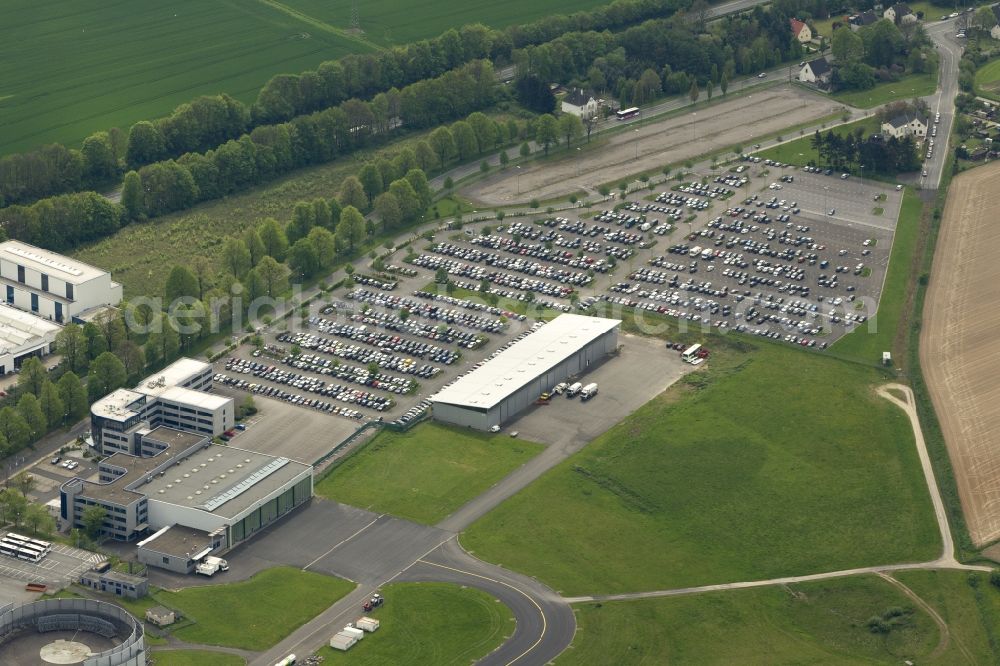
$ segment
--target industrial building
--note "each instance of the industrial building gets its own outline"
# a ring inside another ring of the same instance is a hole
[[[206,393],[212,389],[213,371],[211,364],[182,357],[156,375],[148,377],[133,389],[119,389],[96,401],[91,408],[91,431],[95,448],[105,456],[120,452],[138,456],[150,456],[162,448],[162,443],[146,436],[160,425],[213,437],[235,426],[235,405],[232,398]]]
[[[89,506],[101,506],[106,512],[103,533],[117,540],[128,541],[151,535],[141,542],[139,560],[147,564],[189,572],[199,558],[228,549],[274,522],[311,498],[313,493],[312,466],[290,460],[212,443],[210,437],[160,426],[141,436],[140,450],[157,452],[146,458],[118,452],[98,463],[99,481],[90,481],[77,477],[60,486],[60,516],[63,522],[78,528],[83,527],[83,514]]]
[[[509,422],[530,405],[544,392],[566,379],[579,375],[617,349],[620,320],[569,314],[562,314],[430,398],[435,420],[485,431]]]
[[[58,323],[79,320],[89,310],[118,304],[122,298],[122,286],[111,280],[110,273],[85,263],[15,240],[0,242],[0,285],[3,289],[3,303]]]
[[[50,352],[61,327],[51,321],[0,303],[0,375],[16,371],[25,359],[35,356],[40,357],[46,355]]]
[[[96,591],[112,594],[131,599],[138,599],[148,595],[148,580],[144,577],[120,572],[110,568],[108,563],[105,570],[91,570],[83,573],[80,578],[79,583]]]

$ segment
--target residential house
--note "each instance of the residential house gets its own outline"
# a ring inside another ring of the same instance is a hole
[[[807,43],[811,41],[813,36],[810,28],[805,22],[792,18],[790,20],[791,30],[795,38],[801,43]]]
[[[811,61],[807,62],[801,67],[799,75],[799,81],[805,83],[810,83],[822,87],[829,85],[832,77],[832,69],[829,62],[826,58],[822,57]]]
[[[879,19],[878,15],[869,10],[859,14],[853,15],[848,17],[848,23],[851,29],[856,31],[861,28],[872,24],[878,21]]]
[[[897,116],[882,124],[881,130],[884,135],[898,138],[902,138],[908,136],[920,137],[921,138],[926,136],[928,126],[927,120],[912,113],[908,113]]]
[[[991,9],[994,15],[996,24],[990,29],[990,34],[993,39],[1000,40],[1000,4],[991,6]]]
[[[898,25],[915,22],[917,21],[917,17],[907,5],[902,3],[898,3],[886,9],[883,13],[883,18],[888,19]]]
[[[585,120],[596,116],[598,112],[598,101],[592,92],[581,89],[572,89],[562,98],[561,108],[563,112],[575,115]]]

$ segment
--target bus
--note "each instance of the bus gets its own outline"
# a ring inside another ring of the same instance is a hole
[[[2,539],[8,542],[23,545],[31,546],[41,550],[46,554],[51,551],[52,546],[51,542],[27,537],[22,535],[10,532],[6,534]]]
[[[694,344],[688,348],[683,352],[681,357],[684,362],[693,363],[697,360],[700,364],[701,361],[698,356],[698,352],[702,349],[700,344]]]
[[[638,116],[640,111],[638,107],[631,107],[626,109],[617,111],[616,114],[616,118],[620,121],[630,119]]]
[[[44,553],[37,550],[32,550],[30,547],[22,546],[8,542],[0,542],[0,554],[10,557],[35,563],[39,562],[44,557]]]

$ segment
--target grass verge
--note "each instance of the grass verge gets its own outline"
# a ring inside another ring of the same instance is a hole
[[[808,135],[770,148],[764,149],[754,153],[762,158],[770,159],[787,164],[802,166],[812,163],[819,164],[820,160],[819,154],[812,146],[813,135]],[[845,136],[860,127],[867,134],[878,131],[879,127],[878,120],[874,117],[834,126],[830,129],[840,136]]]
[[[286,567],[265,569],[248,580],[235,583],[187,588],[176,592],[159,591],[155,598],[197,622],[172,633],[185,642],[262,650],[270,648],[293,631],[352,590],[354,585],[346,580]]]
[[[540,452],[540,445],[503,435],[493,435],[426,422],[404,434],[384,430],[361,450],[353,455],[316,485],[316,493],[331,499],[428,524],[436,523]]]
[[[902,77],[899,81],[881,83],[868,90],[837,92],[830,97],[839,102],[858,108],[868,109],[883,105],[893,101],[908,100],[933,94],[936,90],[937,80],[937,74],[936,69],[934,73],[912,74]]]
[[[617,655],[616,663],[638,665],[670,663],[698,665],[723,664],[902,664],[907,658],[921,664],[954,664],[960,661],[928,660],[941,640],[940,631],[930,617],[893,585],[873,575],[792,585],[623,602],[581,604],[576,606],[578,629],[573,645],[556,663],[586,666],[607,663],[608,655]],[[868,619],[886,614],[892,608],[902,612],[892,620],[888,633],[875,633],[868,627]]]
[[[155,652],[150,654],[156,666],[243,666],[246,662],[243,658],[237,655],[201,650],[169,650]]]
[[[436,666],[468,664],[490,653],[514,632],[515,624],[511,611],[491,596],[479,590],[441,583],[395,583],[382,588],[388,603],[376,613],[380,624],[378,631],[367,636],[346,654],[325,646],[317,653],[325,658],[325,663],[348,664],[355,666],[382,666],[388,664],[432,664]]]
[[[871,369],[776,345],[761,345],[752,355],[717,351],[707,371],[695,373],[646,405],[473,525],[461,538],[465,547],[480,557],[533,575],[566,594],[597,594],[661,589],[827,571],[867,565],[932,559],[940,551],[939,537],[908,421],[900,410],[872,395],[872,386],[883,377]]]

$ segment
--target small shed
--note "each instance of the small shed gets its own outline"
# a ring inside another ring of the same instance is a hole
[[[882,364],[885,366],[891,366],[892,362],[891,353],[885,350],[882,354]]]
[[[155,606],[146,610],[145,616],[146,620],[155,625],[161,627],[169,626],[176,621],[175,614],[173,611],[162,606]]]

